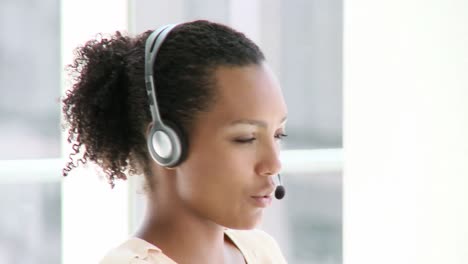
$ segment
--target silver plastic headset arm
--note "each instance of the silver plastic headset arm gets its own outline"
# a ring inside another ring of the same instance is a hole
[[[164,124],[160,116],[155,87],[153,74],[154,70],[154,63],[156,59],[159,50],[161,46],[168,34],[177,24],[171,24],[162,27],[156,30],[150,34],[146,41],[145,50],[145,81],[153,123],[159,123]]]

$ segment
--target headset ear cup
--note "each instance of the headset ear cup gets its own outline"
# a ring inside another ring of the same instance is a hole
[[[173,165],[167,167],[174,167],[182,163],[187,158],[188,152],[188,140],[187,135],[182,127],[175,123],[167,120],[164,120],[164,125],[165,123],[166,127],[170,127],[172,130],[177,136],[178,143],[180,144],[180,154],[176,161],[175,161]]]
[[[166,167],[174,167],[178,165],[186,159],[187,153],[188,143],[186,135],[181,128],[174,123],[169,121],[164,121],[164,124],[154,124],[149,133],[147,143],[149,152],[152,158],[159,164]]]

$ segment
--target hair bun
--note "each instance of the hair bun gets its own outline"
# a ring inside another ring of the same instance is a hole
[[[74,154],[77,154],[82,144],[86,145],[86,151],[82,158],[75,163],[84,162],[88,159],[93,160],[106,170],[111,170],[111,174],[118,179],[126,176],[121,173],[115,173],[121,168],[126,166],[126,160],[130,146],[129,137],[130,125],[128,115],[128,93],[129,80],[126,69],[126,56],[131,48],[131,39],[127,36],[123,36],[119,31],[112,36],[107,38],[100,35],[95,39],[89,41],[83,46],[76,49],[74,63],[68,66],[74,81],[72,89],[68,91],[64,101],[63,111],[68,124],[71,128],[69,135],[69,141],[75,144]],[[68,170],[64,170],[64,175],[75,166],[70,156]],[[118,145],[122,151],[113,151],[107,148]],[[79,139],[74,135],[80,134]]]

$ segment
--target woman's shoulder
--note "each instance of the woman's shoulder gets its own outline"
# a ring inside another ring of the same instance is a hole
[[[129,239],[117,247],[109,251],[98,264],[175,264],[175,262],[170,259],[165,255],[164,255],[160,249],[153,245],[139,238],[134,237]]]
[[[243,253],[245,257],[250,259],[254,263],[287,263],[275,239],[270,235],[264,231],[258,229],[246,230],[238,230],[228,229],[224,231],[228,236],[236,245]]]

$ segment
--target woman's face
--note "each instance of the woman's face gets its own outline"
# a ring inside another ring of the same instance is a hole
[[[230,228],[247,229],[255,227],[261,219],[264,209],[271,201],[275,186],[273,181],[281,168],[279,156],[281,138],[284,133],[287,110],[279,84],[269,67],[264,64],[239,67],[220,67],[215,72],[217,99],[210,111],[202,113],[195,120],[193,129],[190,133],[188,158],[177,169],[178,173],[176,187],[177,194],[186,208],[198,216]]]

